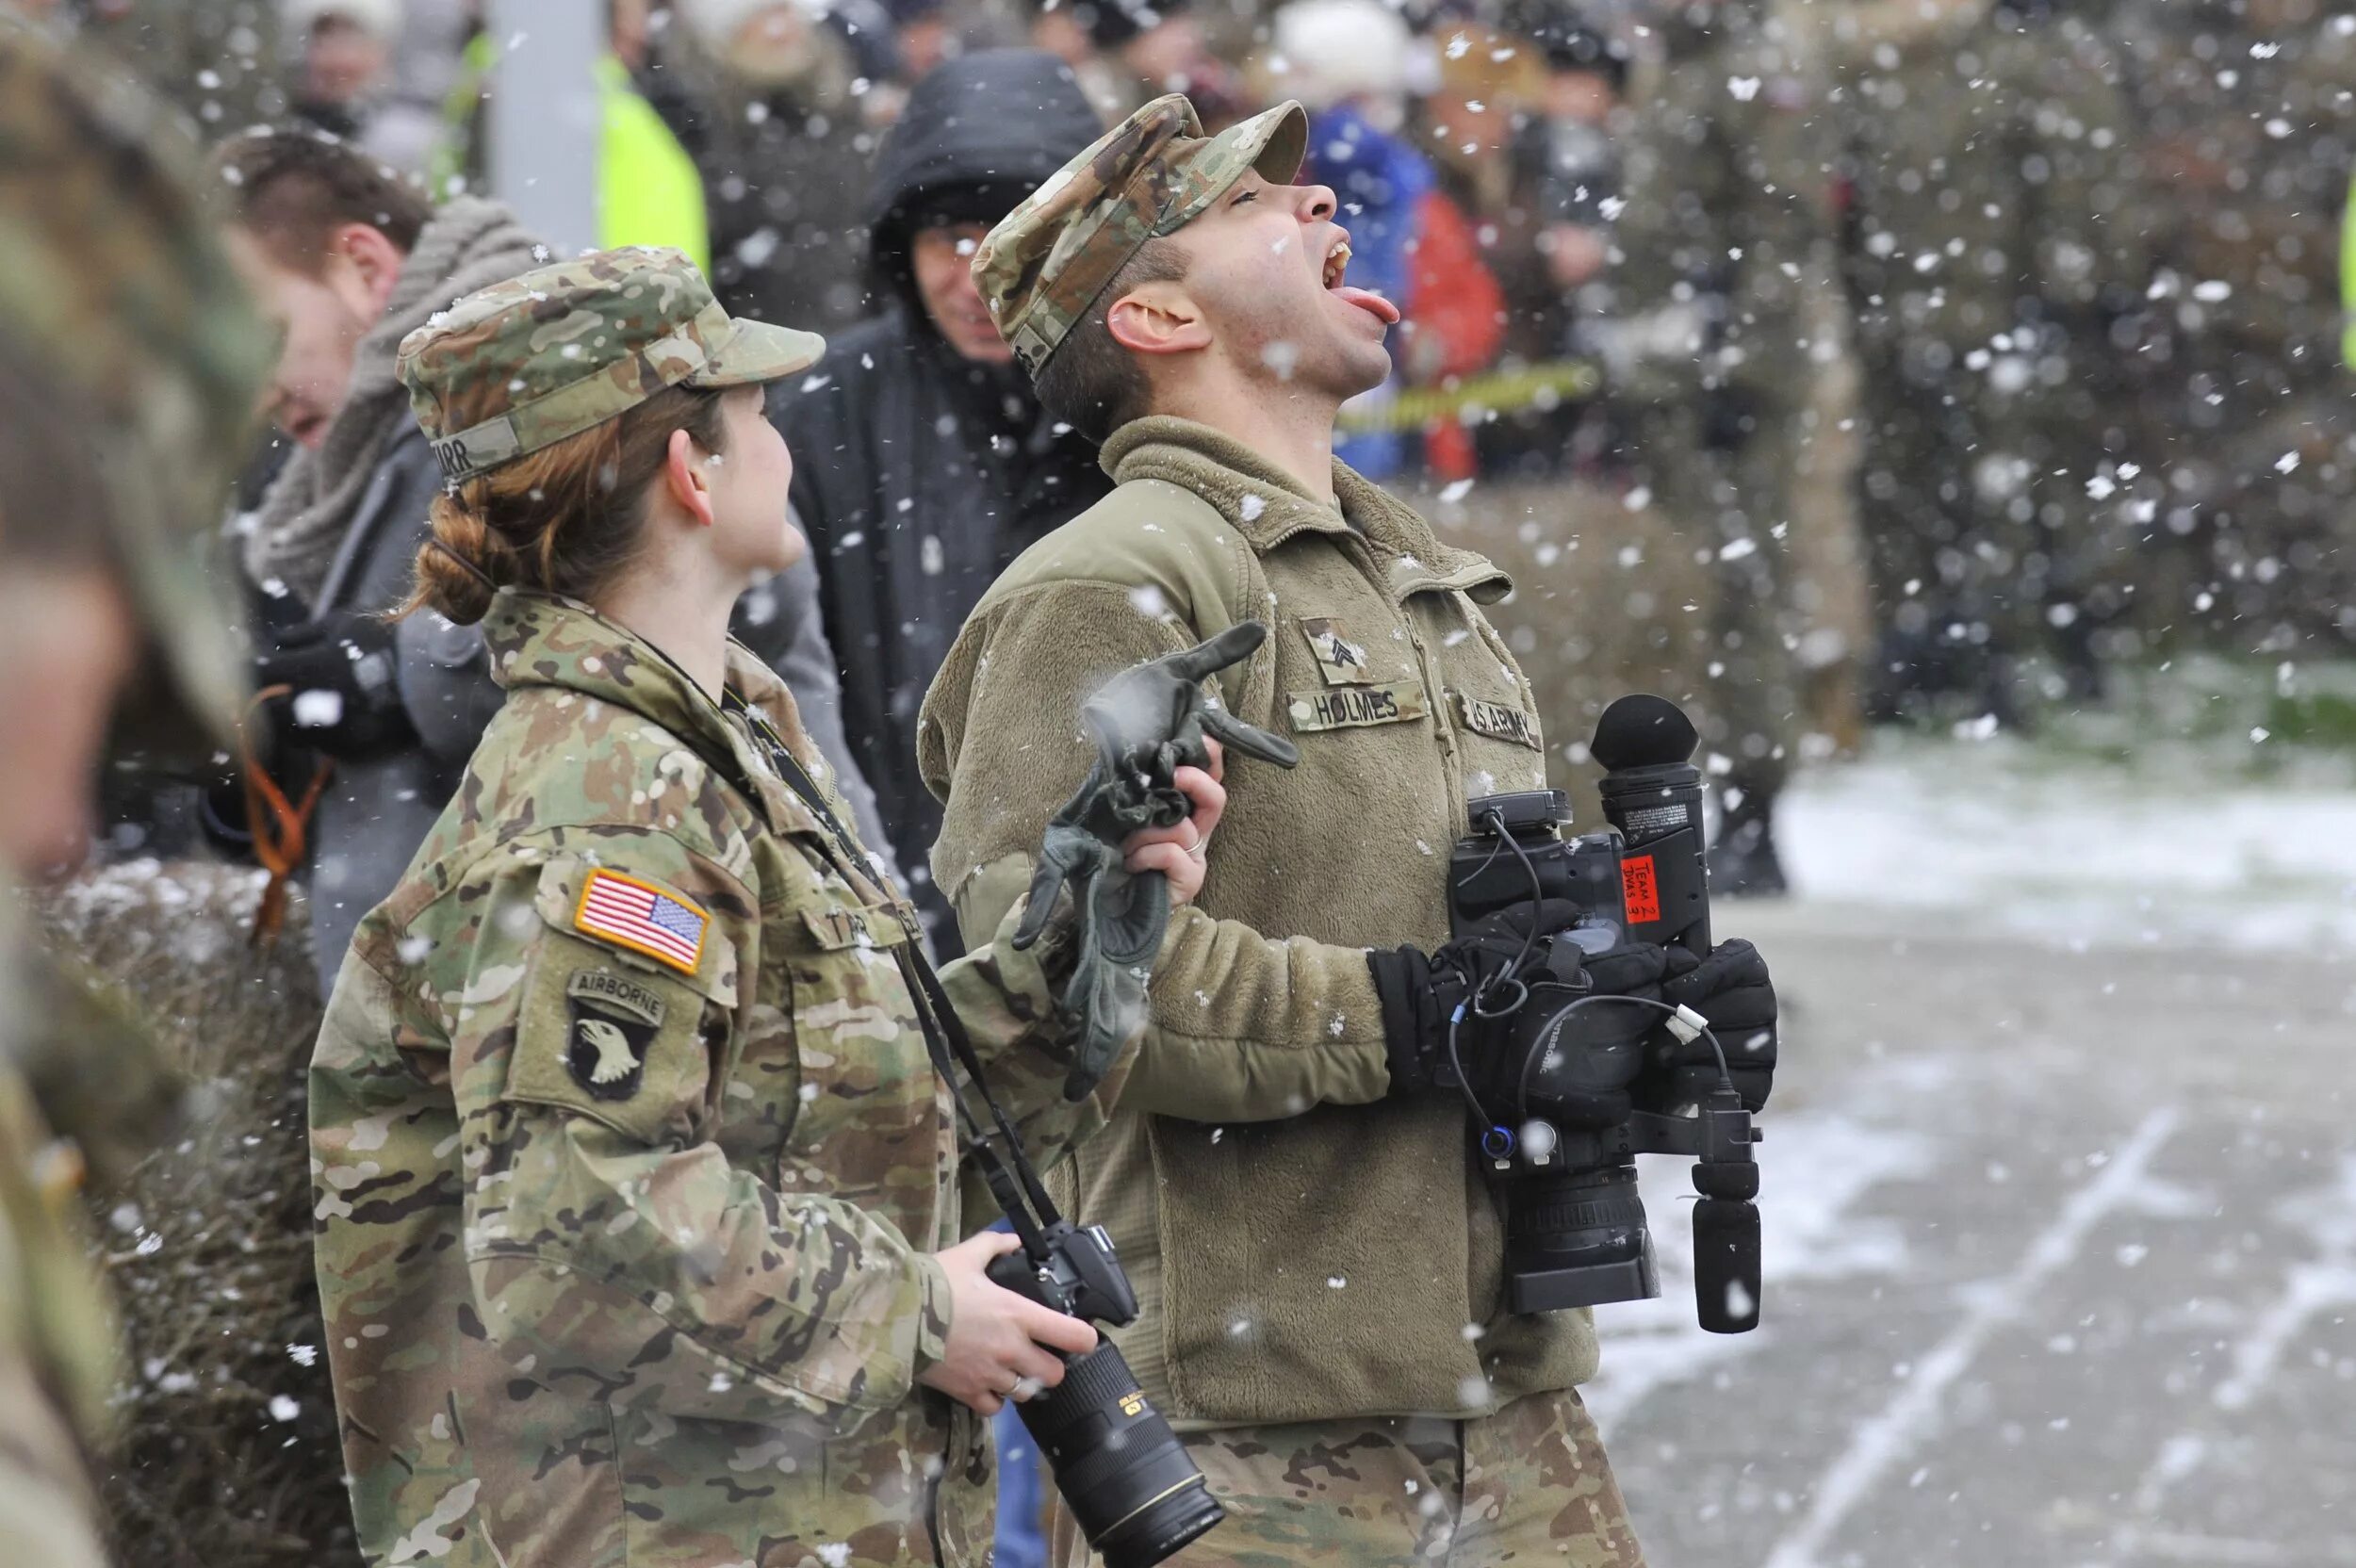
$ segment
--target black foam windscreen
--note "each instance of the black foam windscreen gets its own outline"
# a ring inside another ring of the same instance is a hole
[[[1754,1329],[1759,1320],[1761,1281],[1759,1213],[1752,1202],[1704,1197],[1695,1203],[1693,1219],[1696,1307],[1700,1327],[1712,1333],[1739,1333]]]
[[[1655,695],[1636,694],[1614,700],[1599,718],[1590,748],[1595,760],[1610,771],[1681,762],[1691,758],[1697,744],[1698,735],[1691,720],[1673,703]]]

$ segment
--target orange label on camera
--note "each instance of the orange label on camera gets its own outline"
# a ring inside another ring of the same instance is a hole
[[[1622,864],[1623,891],[1628,918],[1633,923],[1645,923],[1660,921],[1661,914],[1653,856],[1645,856],[1625,859]]]

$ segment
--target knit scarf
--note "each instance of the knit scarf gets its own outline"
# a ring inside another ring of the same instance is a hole
[[[255,583],[280,582],[316,612],[318,594],[378,463],[412,420],[408,400],[394,372],[401,338],[463,295],[542,265],[550,255],[500,204],[461,196],[438,209],[420,233],[396,282],[383,318],[357,345],[348,398],[318,449],[298,449],[269,490],[244,548],[245,565]]]

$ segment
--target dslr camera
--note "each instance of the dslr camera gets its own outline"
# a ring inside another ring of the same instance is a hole
[[[1557,790],[1494,795],[1470,801],[1468,831],[1451,852],[1449,919],[1456,934],[1515,904],[1565,899],[1579,910],[1569,928],[1537,935],[1522,956],[1468,996],[1451,1027],[1472,1049],[1450,1049],[1451,1060],[1486,1063],[1477,1074],[1454,1073],[1474,1115],[1477,1155],[1504,1200],[1508,1310],[1531,1314],[1659,1296],[1658,1267],[1634,1167],[1639,1152],[1693,1156],[1696,1314],[1707,1331],[1737,1333],[1757,1326],[1760,1293],[1755,1144],[1760,1140],[1718,1050],[1721,1083],[1697,1104],[1637,1106],[1649,1056],[1665,1029],[1684,1042],[1709,1035],[1698,1017],[1654,999],[1593,992],[1582,960],[1633,941],[1679,944],[1706,956],[1710,943],[1699,771],[1690,763],[1695,731],[1675,706],[1656,697],[1626,697],[1606,711],[1592,749],[1610,771],[1601,787],[1608,831],[1567,837],[1568,797]]]
[[[1118,1348],[1107,1336],[1085,1356],[1061,1356],[1067,1370],[1061,1384],[1014,1407],[1053,1469],[1057,1487],[1091,1546],[1109,1568],[1150,1568],[1222,1522],[1225,1513],[1166,1420],[1150,1403]],[[1101,1226],[1078,1227],[1058,1217],[1039,1231],[1042,1245],[1036,1254],[1027,1247],[994,1259],[986,1272],[994,1283],[1059,1313],[1116,1328],[1135,1321],[1139,1304],[1108,1236]]]

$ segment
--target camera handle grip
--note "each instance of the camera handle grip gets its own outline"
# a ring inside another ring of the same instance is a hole
[[[1759,1170],[1751,1151],[1763,1137],[1731,1087],[1713,1092],[1695,1116],[1682,1117],[1640,1111],[1630,1115],[1628,1132],[1631,1152],[1694,1155],[1692,1181],[1700,1197],[1693,1215],[1696,1313],[1702,1329],[1714,1333],[1742,1333],[1758,1326],[1762,1291],[1759,1217],[1754,1200],[1759,1189]]]
[[[1704,1197],[1695,1204],[1693,1218],[1695,1298],[1698,1322],[1707,1332],[1742,1333],[1759,1326],[1762,1287],[1759,1217],[1757,1206],[1748,1200]]]

